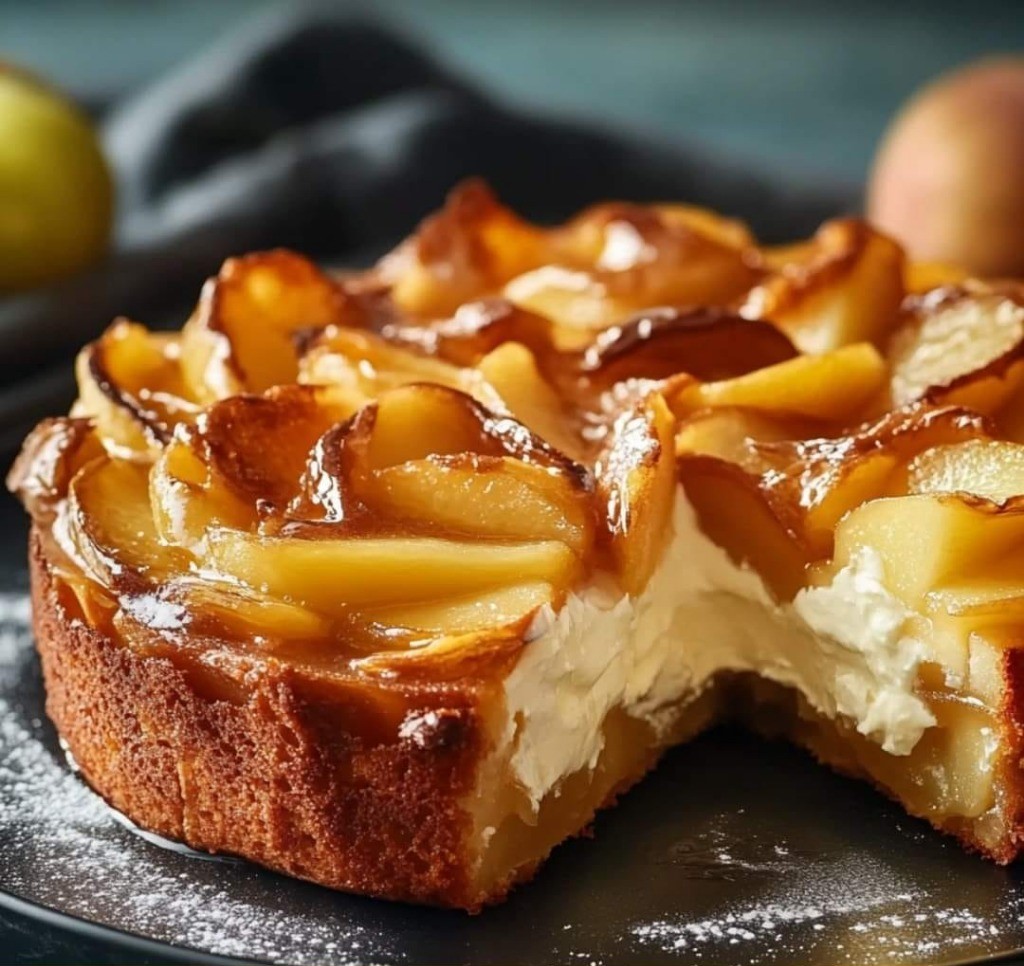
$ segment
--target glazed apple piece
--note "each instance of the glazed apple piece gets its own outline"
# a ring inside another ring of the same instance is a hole
[[[315,442],[330,428],[352,416],[346,396],[337,397],[332,387],[288,385],[271,388],[262,396],[236,396],[211,406],[197,423],[193,439],[203,460],[239,497],[265,515],[282,511],[298,492],[299,481]]]
[[[987,414],[995,413],[1024,381],[1024,303],[1002,293],[950,288],[938,290],[908,299],[906,307],[911,319],[894,338],[888,352],[891,369],[891,398],[896,406],[919,399],[970,407]]]
[[[607,288],[607,295],[633,309],[661,304],[690,305],[726,304],[758,278],[746,244],[737,245],[738,225],[724,228],[721,222],[678,207],[611,202],[592,206],[552,233],[553,262],[590,270]]]
[[[421,317],[436,318],[450,315],[463,303],[496,293],[508,279],[545,261],[546,241],[542,230],[526,222],[500,203],[486,184],[476,179],[460,183],[449,195],[444,207],[421,224],[414,235],[379,262],[374,274],[389,289],[394,302],[402,311]]]
[[[905,286],[908,293],[917,294],[925,294],[936,289],[947,287],[961,286],[970,279],[968,273],[962,268],[948,264],[933,262],[909,262],[905,268]]]
[[[514,584],[494,590],[439,601],[416,604],[400,604],[363,612],[363,619],[390,628],[407,628],[429,634],[462,634],[510,625],[522,621],[544,606],[553,604],[563,595],[557,595],[551,584],[541,581]]]
[[[635,305],[614,299],[609,292],[606,277],[589,270],[558,265],[544,265],[512,279],[502,289],[502,296],[523,309],[549,318],[561,328],[582,333],[581,342],[585,342],[587,334],[607,328],[635,310]]]
[[[792,359],[798,354],[785,334],[768,323],[748,320],[721,309],[711,308],[689,309],[661,308],[645,312],[598,335],[582,357],[579,369],[588,382],[605,389],[613,383],[633,379],[660,380],[683,372],[705,382],[730,379]]]
[[[433,384],[413,384],[386,392],[378,401],[361,409],[351,420],[328,431],[315,445],[302,480],[303,493],[288,511],[292,517],[338,523],[351,518],[351,512],[370,500],[375,473],[410,462],[472,454],[490,458],[511,456],[559,473],[566,473],[585,481],[586,471],[556,451],[514,419],[487,409],[468,395]]]
[[[665,224],[672,226],[678,225],[695,231],[722,244],[741,251],[755,249],[756,241],[748,225],[741,220],[724,216],[709,209],[691,205],[673,204],[655,204],[650,207]]]
[[[678,417],[683,418],[701,409],[724,406],[738,406],[804,418],[835,421],[849,421],[858,417],[884,386],[887,373],[885,362],[874,347],[866,343],[859,343],[816,356],[801,356],[724,381],[684,383],[675,391],[667,392],[669,404]]]
[[[193,618],[214,623],[214,629],[265,646],[279,640],[324,640],[331,631],[330,621],[306,608],[259,593],[237,584],[219,583],[208,578],[185,576],[171,581],[161,592],[169,602],[181,604]]]
[[[500,416],[486,409],[466,394],[432,384],[413,384],[389,391],[368,409],[358,415],[358,430],[365,435],[365,468],[372,471],[434,456],[452,456],[464,453],[505,455],[505,441],[498,432]],[[543,456],[544,444],[531,438],[527,430],[523,440],[538,457]]]
[[[283,249],[227,259],[217,276],[207,282],[194,313],[181,332],[181,358],[184,377],[194,397],[205,403],[246,392],[261,392],[273,386],[296,381],[297,368],[296,337],[303,332],[341,323],[359,324],[359,314],[340,286],[305,258]]]
[[[618,579],[627,593],[636,595],[643,590],[660,561],[665,544],[671,533],[675,488],[673,436],[674,426],[671,414],[660,395],[653,393],[620,416],[613,425],[606,449],[595,468],[599,504],[603,507]]]
[[[593,540],[594,523],[589,472],[552,449],[511,418],[492,413],[467,396],[431,384],[394,389],[346,423],[328,432],[317,444],[303,481],[303,495],[289,510],[290,518],[351,524],[358,529],[395,529],[421,533],[472,535],[498,539],[562,539],[582,558]]]
[[[790,258],[782,257],[773,274],[749,292],[739,313],[751,319],[768,319],[780,326],[804,353],[824,353],[853,343],[870,342],[880,346],[898,321],[903,294],[904,255],[898,244],[857,219],[843,219],[824,223],[810,244],[790,252]]]
[[[148,467],[143,464],[101,457],[82,467],[71,481],[67,502],[63,505],[54,527],[54,533],[61,547],[104,586],[129,592],[137,591],[141,584],[154,583],[187,570],[190,556],[179,548],[165,546],[160,540],[155,529],[148,495]]]
[[[510,667],[522,649],[524,634],[531,616],[527,614],[509,623],[461,632],[436,632],[405,629],[396,646],[388,637],[383,643],[391,646],[377,645],[372,652],[353,660],[350,665],[361,674],[397,681],[402,679],[425,681],[435,686],[444,682],[459,682],[493,676],[495,668]]]
[[[90,419],[59,417],[44,420],[33,429],[23,444],[21,450],[6,479],[7,488],[16,495],[36,521],[51,524],[58,503],[66,496],[72,478],[81,467],[104,454],[104,449]]]
[[[432,528],[465,536],[513,540],[561,539],[579,558],[584,559],[593,540],[594,524],[590,496],[571,474],[554,472],[510,457],[489,457],[468,454],[411,461],[377,471],[369,482],[367,501],[379,512],[399,521],[428,522]]]
[[[911,493],[937,493],[966,492],[1001,504],[1024,495],[1024,444],[979,439],[952,445],[937,446],[918,455],[909,467],[909,488]]]
[[[871,501],[850,511],[838,524],[835,534],[835,565],[844,566],[851,562],[860,548],[866,547],[882,557],[887,586],[909,607],[920,610],[928,593],[960,579],[965,572],[997,578],[997,563],[1024,542],[1024,511],[1018,506],[1004,508],[985,500],[950,494],[915,494]]]
[[[481,359],[476,369],[500,400],[503,407],[532,431],[556,448],[574,459],[581,459],[585,449],[582,439],[574,428],[577,420],[570,407],[544,378],[533,355],[527,347],[514,341],[498,347]]]
[[[328,617],[342,617],[356,608],[423,602],[466,595],[529,581],[546,582],[557,588],[569,587],[579,574],[579,561],[562,541],[541,541],[525,543],[467,542],[425,537],[376,537],[352,539],[265,537],[225,530],[210,533],[208,563],[218,574],[242,581],[247,587],[309,608]]]
[[[354,408],[372,401],[388,390],[413,383],[432,383],[472,394],[488,405],[497,404],[498,398],[473,368],[462,368],[426,354],[420,349],[395,344],[375,333],[332,326],[317,336],[305,350],[299,364],[299,382],[307,384],[331,385],[348,394]]]
[[[486,355],[507,342],[517,342],[526,346],[546,372],[556,371],[565,353],[579,344],[578,335],[559,328],[547,318],[525,310],[502,298],[486,298],[461,305],[450,318],[420,322],[396,321],[385,324],[380,331],[381,336],[390,343],[416,350],[425,355],[437,357],[456,366],[473,366]]]
[[[205,537],[211,527],[230,527],[238,529],[254,529],[258,523],[258,516],[254,508],[234,492],[223,479],[216,475],[196,450],[202,450],[190,433],[179,431],[154,463],[149,476],[149,490],[153,521],[157,537],[167,544],[183,548],[198,555],[202,553]]]
[[[713,456],[738,464],[750,472],[763,473],[769,467],[763,455],[758,452],[755,443],[822,438],[827,437],[827,425],[814,420],[780,415],[737,406],[699,410],[682,422],[676,434],[675,447],[678,457],[689,454]]]
[[[968,411],[950,407],[939,408],[917,407],[887,414],[837,437],[782,441],[751,441],[746,467],[762,474],[761,484],[773,505],[782,507],[782,515],[798,518],[802,540],[816,557],[831,556],[834,527],[844,514],[869,500],[906,492],[906,466],[920,454],[943,444],[959,444],[985,435],[984,420]]]
[[[804,572],[812,556],[799,537],[799,521],[795,516],[786,523],[776,510],[768,501],[768,494],[761,486],[758,478],[732,463],[713,457],[684,454],[677,461],[678,477],[695,512],[702,531],[737,563],[751,566],[762,578],[777,600],[789,601],[802,586]]]
[[[176,423],[193,418],[197,408],[191,401],[182,376],[177,343],[172,336],[150,332],[140,325],[120,319],[97,340],[84,348],[75,362],[79,397],[72,411],[73,415],[92,419],[101,438],[112,448],[144,453],[166,441]]]
[[[220,401],[204,411],[194,426],[182,427],[160,455],[150,474],[150,491],[156,528],[162,540],[194,550],[201,548],[208,528],[222,526],[249,531],[283,513],[301,489],[301,480],[314,445],[327,429],[350,416],[347,398],[336,394],[333,387],[292,385],[275,387],[262,396],[239,396]]]
[[[555,230],[551,238],[552,260],[511,280],[503,290],[504,296],[517,305],[546,316],[567,329],[601,330],[651,305],[704,305],[729,303],[759,278],[744,250],[698,229],[695,221],[663,216],[657,209],[618,203],[589,209],[562,228]]]

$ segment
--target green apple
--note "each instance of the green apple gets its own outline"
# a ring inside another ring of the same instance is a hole
[[[22,71],[0,67],[0,293],[29,289],[71,275],[96,261],[106,250],[112,227],[114,190],[111,175],[95,132],[88,118],[59,94]]]

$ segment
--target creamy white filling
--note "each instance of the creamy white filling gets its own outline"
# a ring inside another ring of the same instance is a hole
[[[616,706],[659,727],[686,700],[697,696],[720,671],[750,671],[799,691],[813,708],[829,718],[842,716],[891,755],[908,755],[927,728],[937,722],[913,688],[925,646],[908,633],[910,612],[884,588],[881,559],[867,547],[825,587],[802,589],[791,604],[777,605],[756,572],[736,564],[700,531],[694,512],[679,490],[673,520],[673,534],[662,561],[643,593],[635,598],[624,597],[612,587],[597,585],[571,596],[557,615],[548,607],[538,614],[520,659],[506,681],[507,738],[514,743],[511,768],[535,805],[566,776],[596,763],[603,747],[602,722]]]

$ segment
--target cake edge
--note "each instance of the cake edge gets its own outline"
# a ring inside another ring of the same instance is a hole
[[[464,805],[475,789],[478,771],[489,750],[487,731],[471,696],[459,705],[448,693],[435,709],[442,724],[425,739],[365,747],[336,726],[323,699],[317,701],[316,680],[287,667],[267,666],[244,704],[205,698],[170,659],[141,654],[81,620],[71,619],[64,608],[37,532],[32,530],[29,549],[33,626],[46,689],[46,710],[85,781],[112,807],[143,829],[207,852],[240,856],[277,871],[335,889],[374,897],[474,910],[503,899],[516,882],[530,878],[535,868],[525,868],[482,894],[472,877],[479,856],[470,851],[472,820]]]

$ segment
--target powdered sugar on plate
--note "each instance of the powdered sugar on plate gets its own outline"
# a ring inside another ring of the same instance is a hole
[[[982,914],[976,909],[943,905],[908,877],[893,870],[885,862],[860,855],[836,855],[796,868],[784,862],[777,866],[783,884],[768,900],[731,904],[710,918],[676,916],[635,924],[630,931],[637,948],[676,952],[685,960],[742,963],[821,961],[825,953],[830,963],[856,965],[960,961],[959,950],[998,952],[1020,939],[1024,896],[1012,896],[998,909]],[[728,855],[719,853],[726,870],[732,864]]]

